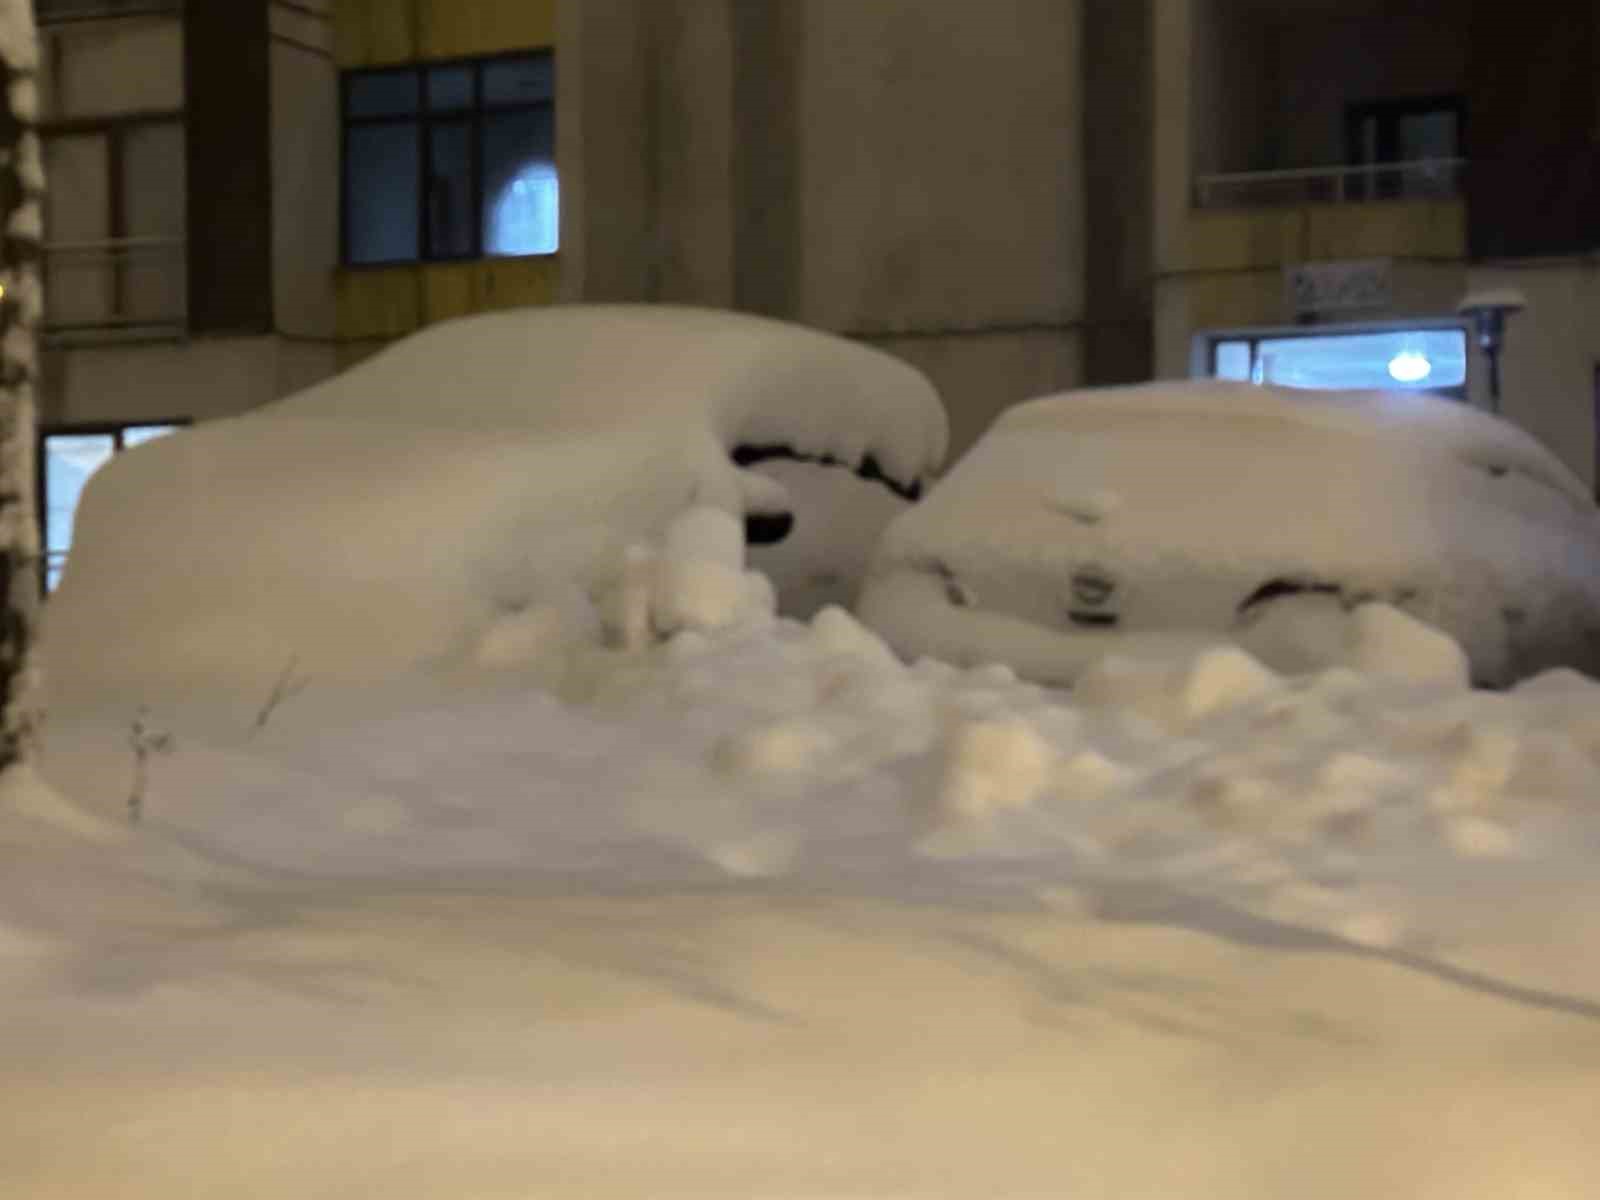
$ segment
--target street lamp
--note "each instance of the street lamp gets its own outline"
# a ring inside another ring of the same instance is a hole
[[[1486,356],[1489,369],[1490,412],[1498,415],[1500,411],[1500,387],[1499,354],[1503,344],[1506,319],[1524,309],[1528,305],[1522,293],[1513,287],[1469,293],[1457,306],[1458,314],[1472,319],[1477,343]]]

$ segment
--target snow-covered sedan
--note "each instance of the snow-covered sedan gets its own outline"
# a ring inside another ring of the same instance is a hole
[[[447,658],[505,619],[603,594],[623,571],[629,547],[659,541],[674,520],[694,508],[719,510],[771,541],[793,519],[792,497],[779,479],[750,468],[772,454],[846,466],[906,496],[914,496],[945,454],[947,426],[940,400],[925,376],[884,352],[797,325],[731,312],[659,305],[573,305],[482,314],[431,326],[327,381],[235,418],[213,421],[118,456],[90,481],[78,514],[71,558],[45,619],[46,656],[55,675],[114,696],[125,677],[147,688],[158,667],[270,681],[292,664],[304,675],[368,678]]]
[[[1077,391],[1042,398],[1011,409],[921,502],[888,526],[863,593],[860,614],[901,652],[962,662],[999,661],[1038,681],[1069,683],[1095,658],[1196,636],[1237,640],[1278,669],[1304,670],[1338,661],[1348,616],[1378,601],[1448,633],[1465,650],[1474,682],[1496,686],[1555,664],[1593,671],[1600,665],[1600,515],[1581,482],[1538,442],[1506,422],[1440,397],[1414,393],[1305,391],[1216,382],[1182,382]]]

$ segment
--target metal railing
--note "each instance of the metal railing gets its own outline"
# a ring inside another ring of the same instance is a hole
[[[102,20],[151,15],[180,14],[183,8],[182,0],[35,0],[37,24],[41,27],[84,21]]]
[[[1460,195],[1467,159],[1447,158],[1401,162],[1204,175],[1195,180],[1195,206],[1207,208],[1361,202],[1387,200],[1451,198]]]
[[[145,237],[96,241],[47,243],[43,249],[44,308],[43,333],[54,342],[179,336],[187,329],[187,266],[186,239],[179,237]]]

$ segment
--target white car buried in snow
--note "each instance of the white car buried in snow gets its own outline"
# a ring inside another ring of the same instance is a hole
[[[1070,683],[1093,659],[1189,638],[1235,640],[1279,670],[1308,670],[1350,661],[1352,640],[1383,603],[1448,633],[1465,650],[1474,682],[1499,686],[1554,664],[1595,672],[1600,663],[1600,516],[1580,481],[1535,440],[1501,420],[1429,394],[1321,392],[1189,381],[1080,391],[1042,398],[1009,411],[922,501],[893,522],[883,537],[860,603],[860,614],[901,652],[963,663],[999,661],[1040,682]]]
[[[750,461],[775,452],[844,465],[913,496],[946,453],[946,416],[930,383],[912,367],[880,351],[799,326],[728,312],[666,306],[597,305],[509,311],[445,322],[405,339],[344,374],[237,418],[214,421],[119,456],[91,480],[78,514],[72,556],[45,618],[45,651],[54,689],[73,685],[111,694],[126,680],[148,684],[161,670],[261,684],[294,663],[303,675],[371,678],[458,656],[487,630],[614,589],[631,545],[659,543],[674,520],[693,508],[781,527],[792,514],[783,484],[749,469]]]

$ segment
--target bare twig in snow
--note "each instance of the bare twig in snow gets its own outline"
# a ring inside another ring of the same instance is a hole
[[[309,678],[296,675],[298,660],[292,656],[286,664],[257,715],[251,729],[252,736],[266,726],[276,708],[285,701],[300,693],[309,684]]]
[[[141,819],[148,776],[148,762],[151,756],[170,753],[176,747],[172,734],[151,728],[147,720],[149,710],[141,708],[133,719],[130,732],[130,745],[134,754],[134,774],[128,802],[129,821],[136,824]]]

